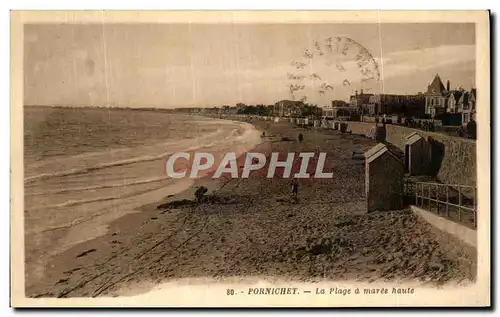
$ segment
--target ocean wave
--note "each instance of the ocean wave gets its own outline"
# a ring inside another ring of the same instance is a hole
[[[144,162],[153,161],[167,158],[174,153],[171,152],[166,152],[156,155],[148,156],[144,156],[128,159],[99,164],[89,167],[71,169],[59,172],[49,173],[44,173],[31,176],[24,179],[25,185],[38,180],[55,177],[62,177],[74,175],[83,174],[93,171],[113,167],[122,166]],[[209,146],[212,146],[216,143],[211,143],[207,145],[199,145],[190,147],[182,150],[186,152],[193,151],[197,149]]]
[[[30,211],[34,211],[46,209],[51,209],[69,207],[91,203],[97,202],[101,202],[113,200],[124,199],[132,197],[141,195],[165,187],[164,185],[156,186],[156,187],[141,191],[131,193],[123,195],[108,196],[91,198],[78,200],[69,200],[58,204],[44,205],[31,208],[27,209]]]
[[[219,135],[224,132],[223,129],[219,128],[217,130],[203,135],[200,135],[195,138],[178,138],[170,139],[165,142],[149,144],[144,144],[139,147],[115,148],[103,151],[96,151],[83,153],[65,157],[58,158],[58,160],[68,161],[66,160],[76,161],[81,160],[83,161],[91,159],[100,159],[106,156],[115,156],[126,155],[135,150],[136,149],[153,149],[178,146],[179,144],[194,143],[198,144],[204,141],[215,139]],[[41,162],[29,164],[31,168],[42,168],[46,167],[48,163],[47,159],[42,159]],[[36,161],[41,160],[38,157]]]
[[[256,145],[256,138],[260,137],[252,125],[238,122],[238,126],[244,130],[232,129],[224,138],[217,138],[223,131],[221,128],[214,132],[207,134],[196,139],[188,141],[182,140],[171,141],[158,144],[152,147],[152,151],[157,151],[163,147],[169,145],[169,147],[177,146],[179,150],[163,152],[158,154],[141,156],[108,162],[99,163],[92,165],[93,161],[89,163],[90,166],[66,169],[62,171],[41,173],[30,176],[24,178],[25,185],[44,179],[77,175],[108,168],[159,160],[167,158],[175,152],[189,152],[204,148],[205,149],[214,148],[218,146],[222,147],[227,147],[235,143],[251,143],[248,145]],[[107,152],[82,154],[67,158],[69,160],[79,161],[88,158],[98,159],[99,155],[108,157],[121,151],[134,151],[130,149],[125,149],[111,150]],[[53,167],[61,165],[60,162],[55,162]],[[144,151],[144,148],[139,148],[138,151]],[[194,143],[194,145],[185,147],[185,146]],[[77,189],[68,189],[68,191],[73,190]],[[210,141],[205,143],[204,141]]]
[[[126,182],[111,184],[90,186],[70,188],[66,188],[62,189],[37,192],[26,194],[26,196],[54,195],[63,193],[83,191],[104,189],[115,188],[130,186],[147,184],[159,182],[171,179],[167,177],[157,177],[155,178],[143,179],[134,181]]]

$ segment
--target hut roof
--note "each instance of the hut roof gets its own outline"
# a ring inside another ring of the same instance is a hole
[[[411,145],[424,138],[421,137],[421,136],[416,133],[414,135],[413,133],[411,137],[407,139],[406,144]]]
[[[398,157],[388,149],[386,145],[379,143],[364,153],[364,156],[367,163],[369,163],[373,161],[379,157],[387,153],[395,159],[399,161],[400,161]]]

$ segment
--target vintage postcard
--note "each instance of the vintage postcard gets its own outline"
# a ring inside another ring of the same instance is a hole
[[[373,307],[464,306],[485,307],[490,305],[490,29],[488,11],[209,11],[12,11],[11,16],[12,99],[11,104],[11,294],[13,307],[89,306],[164,307]]]

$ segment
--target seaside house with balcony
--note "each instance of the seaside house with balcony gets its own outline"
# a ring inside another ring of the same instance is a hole
[[[325,106],[322,110],[322,116],[325,118],[334,118],[334,107],[329,105],[327,106]]]
[[[368,108],[370,97],[374,95],[372,94],[365,94],[362,89],[359,94],[357,90],[356,89],[355,94],[356,95],[351,95],[349,101],[349,106],[361,112],[364,112],[362,111],[368,112]]]
[[[458,113],[459,111],[458,107],[459,99],[463,96],[464,92],[463,88],[458,90],[454,90],[449,92],[446,98],[447,105],[446,110],[447,113]]]
[[[435,117],[440,114],[445,113],[447,104],[446,103],[450,84],[448,80],[447,84],[447,88],[445,88],[438,74],[436,74],[432,82],[428,85],[427,90],[425,94],[425,114]]]
[[[371,116],[384,114],[388,115],[395,114],[410,116],[419,116],[425,113],[425,99],[424,94],[420,93],[414,95],[379,94],[372,95],[369,99],[368,112]]]
[[[349,108],[349,104],[346,102],[342,100],[333,100],[330,105],[323,107],[322,112],[322,116],[326,118],[337,118],[341,113],[341,116],[343,112],[339,113],[339,110]]]
[[[471,119],[475,120],[476,104],[476,89],[474,88],[469,91],[460,88],[453,90],[450,89],[450,82],[448,79],[446,89],[444,86],[438,74],[437,73],[431,84],[428,85],[427,91],[425,94],[425,114],[427,114],[434,118],[439,115],[446,114],[446,118],[447,124],[455,125],[460,123],[464,124],[468,123]]]
[[[474,88],[469,92],[464,90],[457,103],[457,112],[462,114],[462,124],[466,124],[471,120],[476,120],[475,113],[476,115],[476,104],[475,106],[476,98],[476,89]]]
[[[304,107],[304,103],[302,101],[282,100],[274,104],[273,110],[272,112],[273,116],[284,117],[299,117],[302,115],[302,111]]]

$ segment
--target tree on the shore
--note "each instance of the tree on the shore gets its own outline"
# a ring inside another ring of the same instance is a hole
[[[269,116],[271,112],[269,111],[271,111],[269,107],[261,104],[257,105],[245,105],[241,104],[243,105],[242,107],[238,109],[237,114],[256,115],[265,116]]]
[[[316,105],[308,104],[306,103],[302,105],[301,113],[303,117],[315,117],[313,118],[321,117],[322,115],[322,109]]]

